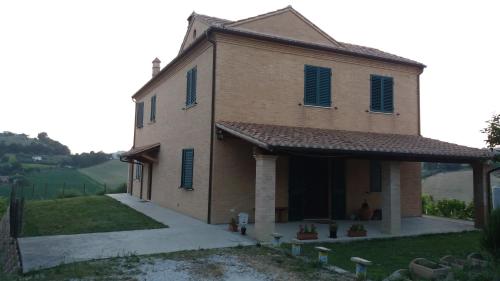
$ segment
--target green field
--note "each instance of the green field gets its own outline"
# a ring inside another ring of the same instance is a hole
[[[79,169],[80,172],[86,175],[100,183],[105,184],[109,187],[115,188],[116,187],[127,182],[128,168],[127,163],[122,162],[118,160],[109,160],[109,161],[93,166],[87,168]]]
[[[102,193],[104,190],[104,185],[86,175],[80,173],[77,169],[63,168],[47,168],[39,171],[29,173],[26,177],[29,183],[23,186],[18,187],[18,194],[24,194],[26,199],[41,199],[56,198],[65,195],[78,195]],[[0,196],[8,196],[11,190],[11,186],[0,186]]]
[[[26,201],[22,236],[28,236],[57,235],[101,232],[163,228],[168,227],[121,203],[107,196],[87,196],[82,197],[48,200]]]

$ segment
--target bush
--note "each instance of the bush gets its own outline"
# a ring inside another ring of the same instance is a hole
[[[126,183],[122,183],[122,184],[115,188],[110,189],[107,193],[109,194],[118,193],[126,193],[127,191],[127,185]]]
[[[474,219],[474,207],[472,202],[467,204],[462,201],[454,199],[446,199],[435,201],[432,196],[428,195],[422,195],[422,207],[424,214],[451,218],[460,219]]]
[[[496,262],[500,261],[500,209],[495,209],[491,214],[486,226],[485,227],[481,239],[481,245],[492,257]]]

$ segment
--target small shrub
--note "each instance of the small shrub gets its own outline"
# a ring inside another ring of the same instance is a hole
[[[422,207],[424,214],[429,215],[445,217],[459,219],[474,219],[474,206],[472,202],[467,204],[463,201],[458,200],[454,199],[444,199],[435,201],[432,196],[428,195],[422,195]]]
[[[492,257],[496,262],[500,261],[500,209],[495,209],[491,214],[487,224],[484,229],[481,239],[481,245]]]

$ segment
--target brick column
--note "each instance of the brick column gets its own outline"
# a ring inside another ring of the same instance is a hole
[[[382,208],[382,231],[387,234],[396,235],[400,234],[401,224],[401,211],[400,188],[400,162],[382,162]]]
[[[488,188],[487,190],[488,180],[487,176],[488,166],[485,164],[479,162],[472,164],[473,172],[473,195],[475,214],[475,228],[482,228],[487,221],[489,213]]]
[[[260,241],[269,241],[271,237],[270,234],[274,232],[275,222],[275,203],[276,181],[276,160],[277,156],[271,155],[258,154],[255,155],[256,163],[255,192],[255,238]]]

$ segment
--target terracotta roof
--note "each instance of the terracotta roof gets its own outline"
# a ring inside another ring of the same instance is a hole
[[[326,152],[351,155],[360,154],[374,156],[389,156],[405,158],[407,157],[416,160],[438,161],[442,160],[462,162],[492,158],[490,151],[453,144],[416,135],[404,135],[349,131],[311,128],[270,125],[236,122],[220,121],[215,125],[221,130],[249,141],[262,148],[273,151],[297,151]]]
[[[254,18],[258,18],[277,13],[287,10],[291,10],[296,13],[300,14],[290,6],[285,7],[285,8],[242,20],[234,21],[193,13],[193,16],[199,19],[211,27],[215,27],[233,31],[237,31],[242,35],[246,34],[249,35],[259,35],[271,38],[285,40],[291,43],[298,42],[311,45],[319,45],[332,50],[333,51],[343,51],[355,55],[360,55],[383,59],[420,66],[421,67],[425,67],[425,65],[419,62],[396,55],[392,54],[373,48],[347,43],[337,41],[332,38],[330,38],[336,42],[335,46],[318,44],[314,43],[296,40],[290,38],[252,31],[245,29],[238,28],[237,26],[230,26],[236,23],[249,20]],[[317,28],[312,22],[310,23],[316,28]],[[325,33],[327,37],[329,35]],[[304,17],[308,21],[308,20]]]
[[[160,143],[156,143],[154,144],[138,147],[132,148],[132,149],[128,151],[121,154],[120,153],[120,157],[128,157],[144,153],[152,151],[159,148],[160,147]]]

